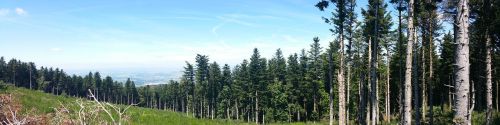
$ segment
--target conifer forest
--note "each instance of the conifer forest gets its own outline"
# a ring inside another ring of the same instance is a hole
[[[316,4],[309,5],[310,9],[325,14],[316,19],[323,22],[324,30],[314,32],[327,32],[332,41],[310,36],[310,41],[300,41],[310,44],[301,50],[288,55],[284,54],[283,49],[276,48],[273,55],[262,55],[259,47],[248,51],[248,55],[240,58],[241,62],[235,65],[218,63],[212,56],[202,53],[190,56],[196,61],[186,61],[180,78],[170,80],[165,84],[136,86],[134,80],[119,81],[98,72],[89,72],[85,75],[66,74],[65,69],[43,66],[17,59],[0,58],[0,82],[13,86],[63,96],[79,98],[120,105],[131,105],[139,107],[172,111],[193,118],[210,120],[219,119],[239,121],[243,123],[256,124],[314,123],[333,125],[360,124],[364,125],[389,124],[416,125],[425,124],[453,124],[458,125],[485,124],[489,125],[500,124],[500,87],[500,0],[367,0],[367,6],[358,6],[356,0],[317,0]],[[324,46],[319,43],[329,43]]]

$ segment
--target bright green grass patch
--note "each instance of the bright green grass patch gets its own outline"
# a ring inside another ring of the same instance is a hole
[[[0,94],[11,94],[16,101],[22,105],[22,113],[28,113],[38,115],[44,115],[52,113],[56,113],[54,109],[62,106],[63,105],[68,109],[76,111],[78,108],[76,102],[78,98],[62,96],[58,96],[46,93],[39,91],[37,91],[9,86],[5,90],[0,90]],[[133,125],[142,125],[146,124],[151,125],[170,124],[175,125],[219,125],[232,124],[230,125],[239,124],[247,124],[240,121],[227,120],[223,120],[217,119],[218,120],[199,119],[187,116],[186,114],[160,110],[146,108],[136,107],[132,107],[128,109],[126,114],[131,117],[129,123]],[[108,116],[104,114],[99,115],[105,119],[110,120]],[[118,117],[115,113],[113,117]],[[126,107],[122,105],[121,107]]]
[[[180,113],[168,111],[137,107],[131,107],[126,113],[130,118],[128,124],[137,125],[162,125],[166,124],[171,125],[254,125],[253,122],[248,123],[241,121],[222,119],[217,119],[213,120],[209,119],[201,119],[195,118],[184,113]],[[76,110],[79,108],[76,104],[77,99],[84,100],[86,99],[64,96],[58,96],[46,93],[40,91],[32,90],[10,86],[5,87],[7,88],[0,89],[0,94],[11,94],[15,100],[22,105],[22,109],[21,113],[28,113],[38,115],[45,115],[55,113],[54,108],[59,108],[63,105],[70,110]],[[442,110],[438,106],[433,107],[434,113],[434,124],[439,125],[446,125],[452,123],[453,113],[447,106]],[[328,124],[328,121],[323,120],[319,122],[300,122],[290,123],[286,122],[272,123],[268,123],[271,125],[323,125]],[[485,124],[486,118],[486,112],[478,112],[474,111],[472,122],[475,124]],[[492,120],[492,124],[500,124],[500,112],[493,112]],[[396,117],[389,123],[380,122],[381,124],[388,125],[398,124]],[[100,117],[109,121],[111,119],[106,115],[101,113]],[[113,118],[117,118],[117,114],[113,114]],[[350,121],[351,124],[355,124],[354,121]],[[120,105],[123,109],[124,105]],[[334,122],[336,125],[338,122]]]

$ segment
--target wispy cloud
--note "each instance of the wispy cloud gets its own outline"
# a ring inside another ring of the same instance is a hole
[[[17,15],[22,15],[20,16],[26,15],[29,13],[25,10],[21,8],[15,8],[15,11]]]
[[[231,23],[240,25],[250,27],[254,27],[259,26],[255,23],[244,21],[241,19],[243,18],[247,19],[253,17],[254,20],[256,16],[253,16],[241,14],[227,14],[229,15],[217,16],[217,19],[221,20],[221,22],[213,27],[212,26],[211,33],[218,37],[218,35],[217,31],[222,27],[228,23]],[[272,18],[270,15],[269,17],[265,17],[268,18]],[[263,17],[262,15],[261,19]]]
[[[16,13],[13,15],[23,16],[28,14],[28,13],[25,9],[21,8],[17,7],[19,8],[16,8],[12,10],[14,12],[12,13]],[[11,13],[11,9],[7,8],[0,8],[0,16],[9,16]]]

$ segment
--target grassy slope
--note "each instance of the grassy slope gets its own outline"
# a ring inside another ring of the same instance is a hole
[[[168,111],[137,107],[132,107],[126,112],[130,117],[130,124],[138,124],[157,125],[161,124],[184,125],[223,125],[227,124],[234,125],[247,125],[253,123],[247,123],[239,121],[219,119],[215,120],[205,119],[199,119],[188,116],[183,113],[179,113]],[[0,94],[12,94],[15,101],[19,102],[22,106],[23,112],[29,112],[33,114],[42,115],[52,113],[54,113],[54,107],[58,107],[62,104],[73,110],[78,109],[75,105],[77,98],[72,97],[58,96],[37,91],[9,86],[4,90],[0,90]],[[453,114],[449,111],[442,112],[438,107],[434,107],[435,115],[435,124],[449,124],[452,120]],[[474,112],[473,117],[473,124],[484,124],[485,120],[485,113]],[[493,112],[493,124],[500,124],[500,112]],[[296,125],[311,124],[315,123],[283,123],[286,124]],[[391,123],[384,123],[387,124],[397,124],[395,120],[392,120]],[[326,120],[315,124],[327,124]],[[280,123],[272,123],[275,124],[282,124]]]
[[[199,119],[187,116],[183,113],[179,113],[168,111],[158,110],[146,108],[136,107],[132,107],[126,112],[130,117],[130,124],[137,124],[158,125],[162,124],[181,125],[223,125],[227,124],[233,125],[237,124],[242,125],[253,124],[240,121],[219,119],[215,120],[203,119]],[[37,91],[9,86],[4,90],[0,90],[0,94],[12,94],[14,100],[22,105],[22,113],[30,112],[30,114],[42,115],[47,114],[54,113],[54,107],[60,107],[62,104],[73,110],[77,109],[75,103],[78,98],[62,96],[58,96]],[[291,123],[294,125],[308,124],[310,123]]]

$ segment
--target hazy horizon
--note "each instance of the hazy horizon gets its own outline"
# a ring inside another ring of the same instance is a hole
[[[138,1],[132,2],[102,1],[24,1],[0,0],[0,35],[0,54],[7,59],[14,58],[29,62],[34,62],[39,66],[61,68],[68,72],[125,70],[132,71],[169,72],[180,71],[187,61],[193,63],[196,54],[204,54],[209,56],[211,62],[216,61],[220,64],[229,64],[233,67],[244,59],[249,58],[253,48],[259,48],[263,57],[271,58],[276,49],[281,48],[285,55],[298,52],[303,48],[308,48],[313,37],[318,36],[324,48],[331,39],[331,33],[323,27],[329,27],[321,20],[321,16],[328,14],[319,11],[313,6],[316,1],[297,0],[283,1],[269,1],[265,0],[229,2],[225,1],[201,1],[188,3],[180,1]]]

